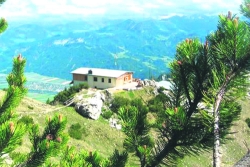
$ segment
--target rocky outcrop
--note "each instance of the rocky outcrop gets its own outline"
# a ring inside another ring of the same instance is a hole
[[[109,101],[110,101],[112,97],[111,93],[106,90],[102,92],[100,91],[95,92],[94,94],[88,97],[85,96],[87,95],[82,95],[80,94],[76,96],[75,108],[78,113],[86,117],[96,120],[100,117],[104,103],[104,102]]]
[[[156,87],[156,82],[154,80],[144,79],[143,82],[144,87],[145,86],[149,86]]]

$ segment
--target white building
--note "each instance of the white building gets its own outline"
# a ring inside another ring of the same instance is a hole
[[[115,70],[106,69],[94,68],[79,68],[71,72],[73,76],[73,81],[74,85],[81,83],[87,83],[90,88],[106,89],[109,88],[118,87],[130,82],[132,82],[133,78],[132,79],[133,72],[129,71]]]

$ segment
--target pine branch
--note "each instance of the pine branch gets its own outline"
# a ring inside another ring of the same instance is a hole
[[[52,119],[48,118],[46,124],[47,124],[42,135],[40,137],[39,133],[39,129],[38,125],[34,125],[30,132],[30,136],[32,144],[32,149],[28,156],[27,160],[19,165],[21,167],[27,167],[40,166],[46,162],[46,160],[52,156],[57,155],[61,152],[59,151],[67,144],[68,138],[64,133],[63,135],[63,131],[65,128],[67,120],[60,115],[56,114]]]
[[[118,149],[117,151],[116,149],[113,154],[109,159],[110,162],[109,167],[125,167],[126,164],[128,160],[128,153],[126,152],[119,153]]]
[[[2,33],[7,29],[8,25],[8,24],[4,18],[0,18],[0,35]],[[0,4],[1,6],[1,1],[3,0],[0,0]]]
[[[8,75],[7,80],[9,84],[9,86],[5,95],[0,105],[0,131],[1,135],[0,140],[0,155],[4,154],[9,153],[15,149],[20,143],[23,135],[24,135],[25,131],[25,127],[22,125],[17,125],[15,118],[14,111],[14,110],[19,104],[26,92],[26,90],[24,87],[25,80],[21,80],[19,81],[19,78],[25,78],[24,76],[24,72],[25,60],[20,56],[16,57],[14,57],[13,62],[13,66],[12,73]],[[14,75],[12,74],[15,73],[18,68],[19,72]],[[20,84],[15,84],[18,80]]]
[[[0,105],[0,123],[2,123],[6,120],[11,118],[13,115],[13,111],[19,104],[21,100],[24,96],[26,94],[27,90],[24,86],[26,80],[24,76],[24,68],[26,63],[25,59],[23,59],[21,55],[19,55],[13,59],[13,67],[12,72],[8,75],[7,80],[9,86],[7,90],[7,92]],[[4,118],[3,116],[4,114]]]

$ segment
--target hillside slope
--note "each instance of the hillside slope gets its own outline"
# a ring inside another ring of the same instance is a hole
[[[66,132],[70,126],[75,123],[79,123],[87,129],[87,133],[82,140],[77,140],[70,137],[69,145],[74,145],[78,149],[85,149],[91,151],[98,150],[102,156],[107,157],[112,154],[113,150],[116,148],[121,150],[123,141],[125,137],[123,133],[117,130],[110,127],[107,121],[100,117],[100,119],[96,121],[85,118],[76,113],[73,108],[68,107],[64,108],[61,106],[51,106],[37,101],[29,98],[24,98],[17,110],[19,116],[29,115],[33,118],[35,123],[37,123],[42,126],[44,126],[45,120],[46,117],[54,115],[56,113],[60,113],[67,117],[68,123]],[[242,106],[242,113],[238,121],[236,121],[234,125],[231,129],[232,134],[228,135],[229,140],[225,141],[225,144],[222,145],[222,166],[225,167],[233,166],[234,164],[246,154],[247,150],[246,146],[244,145],[244,141],[250,145],[250,137],[249,139],[250,130],[245,122],[246,118],[250,117],[249,113],[250,111],[250,99],[246,99],[241,102]],[[208,152],[204,152],[196,156],[188,156],[178,162],[178,167],[207,167],[212,166],[212,150]],[[23,145],[16,151],[28,152],[30,146],[30,142],[23,142]],[[134,159],[129,162],[130,166],[137,166],[136,160]],[[28,137],[26,134],[23,141],[27,141]],[[0,91],[0,97],[4,94]],[[61,107],[61,109],[54,111],[54,110]]]
[[[117,130],[110,127],[108,121],[101,118],[97,121],[85,118],[81,116],[76,112],[75,112],[74,108],[69,107],[55,106],[51,106],[32,99],[26,97],[22,101],[18,108],[15,110],[20,118],[27,115],[33,118],[34,122],[39,124],[42,131],[44,124],[45,126],[45,121],[46,117],[52,116],[56,113],[59,113],[66,117],[68,121],[66,131],[67,132],[69,128],[72,124],[79,123],[87,130],[83,135],[84,135],[82,139],[78,140],[71,138],[67,144],[74,146],[78,149],[84,149],[89,151],[93,151],[98,150],[102,156],[107,157],[113,153],[114,149],[122,149],[122,143],[124,138],[124,134],[120,131]],[[17,151],[28,152],[30,147],[30,143],[28,140],[28,135],[25,135],[23,141],[23,145],[17,149]],[[2,97],[4,93],[0,90],[0,97]]]

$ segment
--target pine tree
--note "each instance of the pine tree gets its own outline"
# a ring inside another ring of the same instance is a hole
[[[0,104],[0,135],[1,133],[0,142],[0,154],[1,156],[5,154],[9,153],[15,149],[20,143],[21,139],[25,132],[25,126],[20,124],[17,124],[17,121],[16,116],[14,112],[15,108],[17,107],[27,91],[25,87],[24,88],[24,84],[26,80],[24,76],[24,69],[26,61],[22,58],[21,54],[13,59],[13,67],[12,72],[8,75],[7,80],[9,86]],[[4,159],[0,159],[1,163]]]
[[[24,74],[24,68],[27,61],[20,55],[13,58],[13,67],[12,72],[8,75],[7,80],[9,86],[0,104],[0,135],[1,133],[0,142],[0,157],[15,150],[16,147],[21,144],[23,135],[28,131],[30,131],[30,137],[32,144],[31,152],[27,156],[23,155],[18,157],[15,163],[18,166],[39,166],[43,164],[52,156],[60,152],[61,149],[66,145],[67,141],[67,136],[63,132],[66,126],[66,119],[61,116],[63,115],[56,115],[53,119],[48,118],[46,126],[42,135],[40,135],[38,125],[34,125],[31,129],[27,126],[21,123],[17,123],[18,121],[14,110],[20,103],[27,91],[24,85],[26,81]],[[3,163],[4,159],[0,158],[0,163]]]
[[[119,109],[118,116],[122,123],[123,128],[122,129],[126,136],[126,137],[123,144],[125,149],[129,152],[134,153],[140,159],[140,163],[141,167],[145,166],[148,160],[150,153],[151,148],[152,148],[154,143],[153,143],[149,133],[150,128],[147,119],[147,114],[148,112],[146,107],[142,104],[141,100],[136,100],[134,101],[138,104],[131,104],[131,106],[122,107]]]
[[[233,122],[237,117],[241,110],[240,106],[235,99],[242,96],[246,87],[246,68],[249,62],[248,49],[249,43],[248,28],[244,22],[241,22],[237,19],[229,19],[224,16],[220,16],[220,21],[218,25],[218,30],[213,34],[208,37],[208,41],[203,44],[197,39],[186,39],[177,46],[176,56],[176,60],[171,63],[171,70],[172,90],[167,96],[167,103],[168,108],[163,119],[159,123],[160,138],[157,142],[157,146],[153,151],[149,150],[152,154],[148,156],[146,162],[142,161],[144,156],[136,155],[140,158],[141,166],[148,166],[153,167],[162,164],[171,165],[175,165],[177,159],[187,154],[196,154],[201,151],[213,147],[214,133],[218,131],[217,126],[213,127],[213,120],[220,121],[221,138],[224,138]],[[137,132],[147,126],[145,122],[140,122],[140,127],[134,128],[136,117],[138,111],[134,109],[129,112],[125,112],[124,109],[120,109],[122,117],[121,118],[125,123],[123,128],[128,137],[126,139],[136,152],[136,149],[141,150],[138,146],[139,133],[133,133],[128,129],[133,129]],[[213,119],[213,108],[219,117],[220,115],[220,120]],[[125,119],[125,115],[129,115],[130,119]],[[146,136],[145,132],[142,136]]]
[[[213,105],[214,119],[214,160],[213,166],[218,167],[220,166],[220,149],[219,151],[220,143],[220,126],[219,124],[220,120],[219,113],[221,109],[221,104],[225,98],[232,98],[236,99],[245,95],[246,95],[246,90],[248,75],[247,76],[248,71],[247,70],[250,64],[250,30],[246,23],[241,21],[229,12],[227,16],[221,15],[219,21],[218,30],[213,34],[209,38],[211,44],[212,50],[212,64],[213,62],[212,71],[213,75],[212,84],[212,92],[213,98],[210,98]]]
[[[169,116],[164,125],[165,129],[163,135],[166,139],[162,140],[155,155],[149,166],[156,166],[167,156],[167,163],[174,163],[176,155],[184,157],[183,153],[196,152],[201,149],[205,149],[211,146],[212,132],[214,132],[216,148],[215,146],[214,156],[218,157],[219,138],[225,136],[233,120],[232,118],[237,116],[240,111],[240,106],[234,101],[238,97],[242,97],[246,88],[246,70],[249,64],[249,43],[250,41],[249,30],[244,22],[240,22],[237,18],[220,16],[220,21],[218,25],[218,30],[213,34],[208,37],[208,41],[203,46],[197,39],[193,40],[188,39],[184,42],[177,46],[176,61],[171,64],[173,85],[173,92],[174,97],[168,97],[172,101],[170,108],[167,112]],[[208,110],[202,110],[197,106],[202,101],[208,103],[213,106],[214,118],[212,119],[211,114]],[[221,136],[219,136],[219,121],[221,125]],[[214,120],[214,127],[212,130],[212,120]],[[215,161],[216,166],[221,163]],[[222,114],[219,110],[224,111]],[[177,114],[181,112],[179,116]]]
[[[209,110],[208,110],[197,107],[202,101],[204,92],[207,92],[211,86],[210,81],[211,76],[210,61],[210,51],[207,41],[204,45],[197,39],[186,39],[177,46],[176,59],[170,65],[171,69],[172,91],[167,95],[168,103],[168,108],[165,114],[163,122],[160,122],[159,130],[161,135],[157,143],[157,147],[155,148],[151,157],[151,160],[147,166],[153,167],[162,164],[172,166],[176,164],[177,158],[180,158],[187,154],[197,153],[205,149],[207,149],[211,146],[212,134],[212,130],[206,125],[213,119],[209,114]]]

